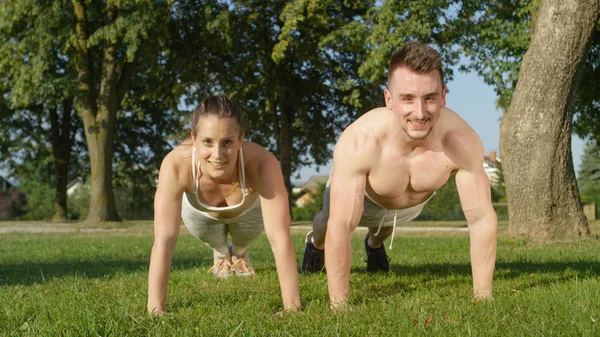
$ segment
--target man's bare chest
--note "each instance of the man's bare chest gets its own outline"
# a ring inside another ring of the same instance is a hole
[[[403,156],[388,158],[383,158],[374,165],[367,177],[366,188],[367,196],[382,206],[396,209],[409,207],[423,202],[428,199],[431,194],[445,184],[457,166],[441,152],[429,151],[415,156]]]

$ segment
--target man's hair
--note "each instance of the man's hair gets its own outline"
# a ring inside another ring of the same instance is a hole
[[[436,50],[428,46],[413,42],[406,42],[404,46],[393,53],[391,57],[388,72],[388,85],[389,85],[393,72],[400,67],[406,67],[414,72],[421,73],[427,73],[437,69],[440,75],[443,87],[445,87],[441,56]]]
[[[225,95],[214,95],[206,98],[197,106],[193,112],[192,121],[192,131],[195,136],[199,125],[199,121],[201,117],[210,116],[215,116],[219,118],[234,118],[240,130],[240,134],[244,132],[244,124],[242,116],[242,112],[240,106],[232,100],[228,99]]]

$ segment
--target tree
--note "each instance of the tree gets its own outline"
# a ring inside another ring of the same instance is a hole
[[[509,202],[509,231],[512,235],[523,236],[539,241],[587,237],[590,232],[580,204],[574,173],[571,152],[572,106],[577,85],[578,68],[585,53],[589,38],[598,18],[600,4],[597,0],[579,1],[544,0],[539,9],[530,45],[523,59],[515,91],[509,108],[501,121],[501,153],[505,175],[506,190]]]
[[[317,187],[314,191],[308,188],[305,190],[300,192],[300,195],[295,195],[294,198],[298,198],[306,193],[310,196],[311,200],[312,201],[306,204],[301,207],[296,207],[292,208],[292,216],[293,220],[298,221],[311,221],[317,213],[323,209],[324,197],[326,187],[326,183],[318,183]]]
[[[32,4],[14,1],[9,1],[0,6],[0,54],[0,76],[3,80],[0,89],[4,102],[0,111],[0,118],[4,127],[0,131],[0,152],[2,156],[1,165],[8,169],[20,181],[30,184],[43,180],[42,184],[53,181],[55,187],[53,219],[59,221],[67,220],[66,187],[70,176],[82,166],[69,167],[73,148],[81,145],[75,138],[78,126],[73,107],[74,86],[69,79],[73,74],[73,70],[61,54],[61,40],[52,36],[58,36],[61,28],[56,22],[60,22],[64,14],[54,6],[47,6],[42,14],[37,12]],[[42,168],[30,169],[32,160],[48,166],[47,170]],[[37,174],[44,173],[43,177]]]
[[[598,205],[600,205],[600,150],[597,141],[591,141],[586,144],[578,174],[578,185],[582,201],[587,202],[594,202]]]
[[[463,213],[457,189],[454,173],[450,178],[440,189],[436,191],[436,195],[427,203],[418,217],[417,220],[452,221],[465,220],[464,213]]]
[[[0,8],[2,40],[0,70],[0,77],[10,80],[2,91],[14,101],[11,109],[14,120],[22,124],[27,119],[22,116],[33,116],[51,125],[51,133],[57,141],[52,144],[56,158],[53,165],[62,170],[69,164],[66,156],[70,153],[73,129],[67,132],[63,128],[72,126],[72,120],[82,121],[89,157],[91,176],[91,196],[87,221],[118,220],[113,191],[114,155],[119,161],[118,173],[151,180],[156,176],[157,158],[164,156],[168,145],[165,135],[172,133],[175,126],[179,126],[178,104],[177,79],[170,69],[167,32],[170,27],[170,3],[148,0],[132,3],[128,1],[94,2],[79,1],[29,2],[11,0],[3,3]],[[57,174],[61,199],[61,204],[65,204],[66,180]],[[17,114],[16,109],[25,109],[34,113]],[[14,144],[14,134],[4,138]]]
[[[77,73],[77,110],[83,122],[86,141],[90,158],[91,178],[91,189],[90,206],[86,220],[91,221],[119,220],[115,203],[112,180],[112,164],[117,114],[130,87],[135,68],[144,64],[142,56],[154,57],[161,54],[154,49],[161,46],[154,39],[161,34],[164,21],[169,17],[169,5],[161,1],[143,1],[143,4],[132,4],[127,1],[117,1],[91,6],[81,0],[72,0],[72,10],[74,22],[73,31],[72,57]]]
[[[354,35],[339,34],[339,40],[331,37],[338,28],[352,25],[355,19],[366,13],[372,1],[361,1],[350,3],[343,1],[293,1],[272,0],[268,1],[232,1],[225,5],[214,4],[200,8],[192,2],[184,4],[186,11],[181,13],[184,21],[193,22],[206,15],[210,17],[207,32],[197,27],[183,29],[184,40],[192,51],[177,56],[185,56],[191,70],[183,81],[187,84],[188,101],[200,101],[207,93],[224,92],[243,106],[246,113],[247,129],[246,138],[263,146],[278,156],[282,169],[285,183],[291,197],[291,175],[303,166],[312,164],[323,165],[331,158],[331,145],[335,142],[337,134],[359,113],[377,105],[376,101],[381,100],[378,85],[367,82],[355,75],[365,55],[363,40],[366,31],[357,29]],[[202,61],[197,68],[194,60],[208,54],[209,72]],[[212,36],[207,42],[204,37],[209,32]]]
[[[574,130],[580,137],[591,139],[600,140],[600,97],[597,92],[600,92],[600,20],[597,21],[596,28],[592,33],[588,51],[581,72],[581,77],[577,91],[574,109]]]

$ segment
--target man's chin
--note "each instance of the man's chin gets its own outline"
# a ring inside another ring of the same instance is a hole
[[[424,130],[406,130],[406,135],[412,140],[422,140],[426,139],[429,134],[430,134],[431,130],[429,127],[428,129]]]

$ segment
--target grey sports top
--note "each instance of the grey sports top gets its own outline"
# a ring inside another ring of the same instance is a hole
[[[189,193],[185,192],[185,195],[191,206],[200,211],[207,212],[220,212],[233,213],[237,211],[241,212],[250,208],[257,202],[256,197],[253,198],[250,194],[247,188],[245,178],[245,169],[243,151],[241,147],[240,147],[238,159],[238,163],[240,186],[242,193],[242,200],[239,204],[223,207],[212,206],[202,203],[198,198],[198,193],[199,179],[201,175],[200,164],[196,166],[195,153],[194,149],[192,149],[192,165],[193,187],[193,196]]]

